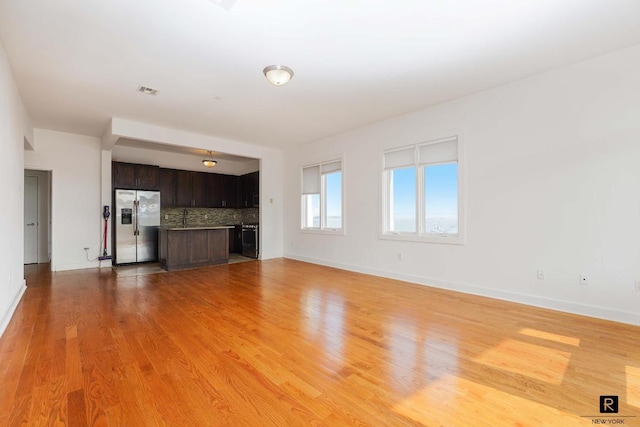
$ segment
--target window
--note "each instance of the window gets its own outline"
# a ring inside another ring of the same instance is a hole
[[[459,141],[456,136],[383,152],[383,211],[382,238],[450,243],[462,243],[461,169],[459,159]]]
[[[336,160],[328,162],[302,167],[302,217],[301,226],[303,230],[310,230],[332,232],[341,232],[343,228],[343,221],[342,160]]]
[[[404,167],[395,169],[389,170],[390,178],[390,217],[389,230],[393,232],[416,232],[416,171],[415,167]]]

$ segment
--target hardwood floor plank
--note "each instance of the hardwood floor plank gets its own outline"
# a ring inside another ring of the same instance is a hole
[[[82,367],[79,343],[77,336],[77,334],[70,334],[65,341],[65,372],[67,380],[67,392],[72,392],[83,389],[83,380]]]
[[[81,389],[77,389],[67,394],[67,404],[68,426],[71,427],[87,427],[87,412],[84,391]]]
[[[62,376],[56,378],[44,385],[34,387],[32,395],[32,399],[29,417],[28,425],[33,426],[67,426],[67,408],[65,378]]]
[[[63,425],[272,426],[433,426],[592,425],[590,416],[599,415],[599,395],[620,396],[619,415],[625,416],[625,425],[640,425],[640,328],[632,326],[380,278],[284,259],[242,263],[153,275],[121,277],[106,269],[53,273],[41,271],[37,266],[26,269],[28,287],[0,343],[0,426]]]
[[[15,406],[16,394],[22,375],[25,356],[29,348],[30,339],[32,338],[31,330],[25,328],[22,334],[11,334],[7,336],[6,340],[13,342],[12,346],[7,344],[5,349],[1,354],[0,360],[2,360],[2,369],[0,378],[2,379],[0,390],[0,413],[5,414],[11,413]],[[0,341],[5,340],[4,335]]]
[[[31,393],[29,395],[22,398],[17,399],[13,400],[13,404],[6,419],[7,423],[6,426],[29,426],[29,415],[31,408],[32,403],[34,398]]]

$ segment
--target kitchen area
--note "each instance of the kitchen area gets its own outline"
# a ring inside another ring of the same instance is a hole
[[[162,268],[168,271],[227,263],[231,261],[258,259],[260,254],[259,223],[259,170],[238,175],[234,174],[211,172],[216,163],[209,152],[208,158],[202,161],[201,170],[186,170],[152,164],[134,163],[114,159],[112,164],[113,214],[112,246],[114,266],[158,262]],[[243,168],[258,169],[260,163],[256,160],[253,164],[246,163]],[[186,157],[182,152],[169,157]]]

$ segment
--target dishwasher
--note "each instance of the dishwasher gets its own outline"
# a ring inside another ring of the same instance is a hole
[[[259,224],[242,224],[242,255],[248,257],[252,258],[257,259],[259,254]]]

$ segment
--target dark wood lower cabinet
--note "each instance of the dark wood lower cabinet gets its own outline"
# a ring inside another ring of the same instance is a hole
[[[237,225],[233,228],[229,228],[229,253],[242,253],[242,225]]]
[[[198,265],[205,265],[210,261],[212,249],[210,242],[210,230],[198,230],[196,231],[187,231],[189,239],[189,264]]]
[[[173,229],[159,229],[159,255],[161,267],[169,271],[227,263],[229,256],[229,228],[219,229],[193,229],[189,230]]]
[[[159,237],[159,252],[160,262],[164,269],[168,269],[166,264],[177,265],[188,265],[190,261],[190,236],[188,231],[177,232],[173,232],[161,230]]]

